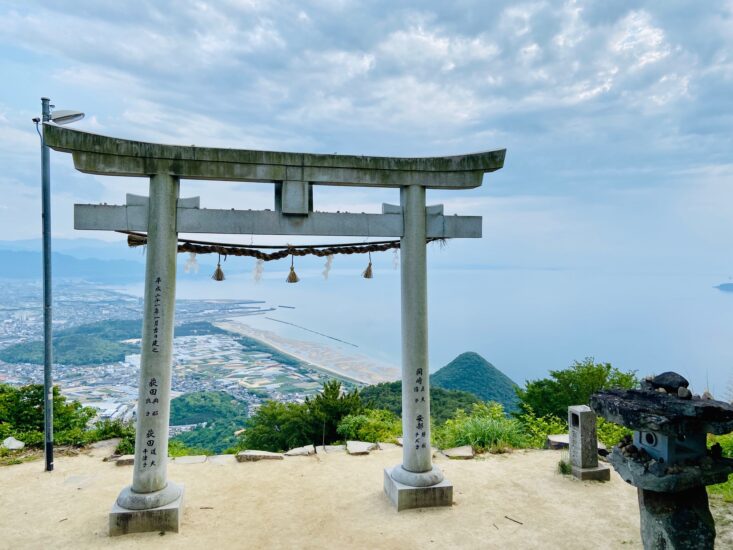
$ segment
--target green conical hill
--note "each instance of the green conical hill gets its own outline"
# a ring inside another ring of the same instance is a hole
[[[477,353],[473,352],[465,352],[431,375],[431,385],[446,389],[468,391],[487,401],[494,401],[502,404],[506,411],[512,411],[516,409],[518,399],[514,389],[517,385],[512,380]]]

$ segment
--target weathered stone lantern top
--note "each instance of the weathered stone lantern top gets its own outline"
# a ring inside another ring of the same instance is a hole
[[[703,397],[693,396],[688,388],[689,382],[677,373],[667,372],[643,381],[640,389],[601,391],[591,396],[590,404],[596,413],[608,420],[634,430],[633,438],[627,437],[614,447],[608,459],[624,480],[641,489],[659,492],[677,492],[700,486],[723,482],[733,470],[733,459],[724,458],[719,444],[708,450],[706,442],[707,434],[725,434],[733,431],[733,405],[715,400],[706,392]]]
[[[669,434],[702,433],[723,434],[733,432],[733,405],[720,401],[692,397],[688,399],[681,398],[676,394],[664,393],[650,389],[629,390],[608,390],[597,393],[591,397],[591,407],[600,415],[610,421],[635,430],[649,430]]]

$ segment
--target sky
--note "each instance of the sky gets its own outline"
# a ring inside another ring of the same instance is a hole
[[[4,240],[34,238],[40,234],[39,141],[30,119],[40,113],[40,96],[48,96],[59,109],[82,109],[88,116],[74,128],[137,140],[240,148],[394,156],[448,155],[507,148],[505,168],[487,175],[481,188],[468,191],[430,191],[428,203],[443,203],[448,213],[483,216],[484,238],[452,242],[446,261],[457,267],[468,266],[590,270],[610,274],[705,274],[727,281],[733,274],[733,0],[714,0],[703,4],[687,1],[445,1],[255,0],[127,2],[6,0],[0,4],[0,166],[0,231]],[[78,202],[121,204],[127,191],[146,195],[148,183],[139,179],[107,178],[75,173],[68,155],[53,152],[53,235],[73,239],[72,204]],[[200,195],[203,207],[269,208],[273,202],[270,184],[182,182],[182,196]],[[378,212],[381,202],[398,202],[397,191],[316,188],[316,209]],[[112,234],[85,233],[85,237],[116,239]]]

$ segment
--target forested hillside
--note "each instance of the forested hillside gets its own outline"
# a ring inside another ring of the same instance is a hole
[[[481,401],[476,395],[462,391],[448,390],[433,386],[430,390],[431,417],[438,422],[442,422],[452,417],[457,409],[470,409],[473,403],[477,403]],[[363,388],[360,392],[361,399],[366,406],[373,409],[387,409],[400,416],[402,408],[401,393],[401,381],[382,383]]]
[[[127,354],[139,353],[139,344],[122,343],[126,340],[141,338],[142,328],[142,319],[132,320],[107,320],[56,331],[53,338],[54,363],[69,365],[87,365],[122,362]],[[0,360],[9,363],[43,364],[43,340],[36,340],[10,346],[0,351]],[[175,327],[175,336],[205,335],[227,332],[207,322],[192,322]]]
[[[142,331],[141,320],[108,320],[57,331],[53,337],[54,362],[69,365],[82,365],[110,363],[124,360],[125,355],[138,352],[140,346],[121,342],[125,340],[139,338]],[[20,363],[43,364],[44,348],[42,339],[10,346],[0,351],[0,360],[10,363]]]
[[[505,410],[509,412],[516,410],[518,401],[516,393],[517,385],[503,373],[477,353],[471,352],[465,352],[433,374],[430,379],[433,387],[439,387],[451,390],[460,390],[470,392],[474,394],[484,401],[492,401],[502,404]]]
[[[207,425],[179,435],[173,439],[183,442],[187,447],[201,448],[211,452],[219,453],[236,443],[234,432],[244,427],[247,420],[247,405],[224,392],[196,392],[183,395],[171,401],[171,426],[206,423]]]

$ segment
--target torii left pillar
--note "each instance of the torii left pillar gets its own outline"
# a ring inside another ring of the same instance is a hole
[[[183,487],[167,479],[168,432],[169,426],[173,336],[174,324],[177,243],[176,218],[180,178],[166,174],[156,174],[150,178],[148,213],[148,242],[146,254],[146,266],[143,327],[133,480],[131,485],[122,490],[109,516],[109,532],[111,536],[137,532],[162,531],[178,531],[183,510]]]

